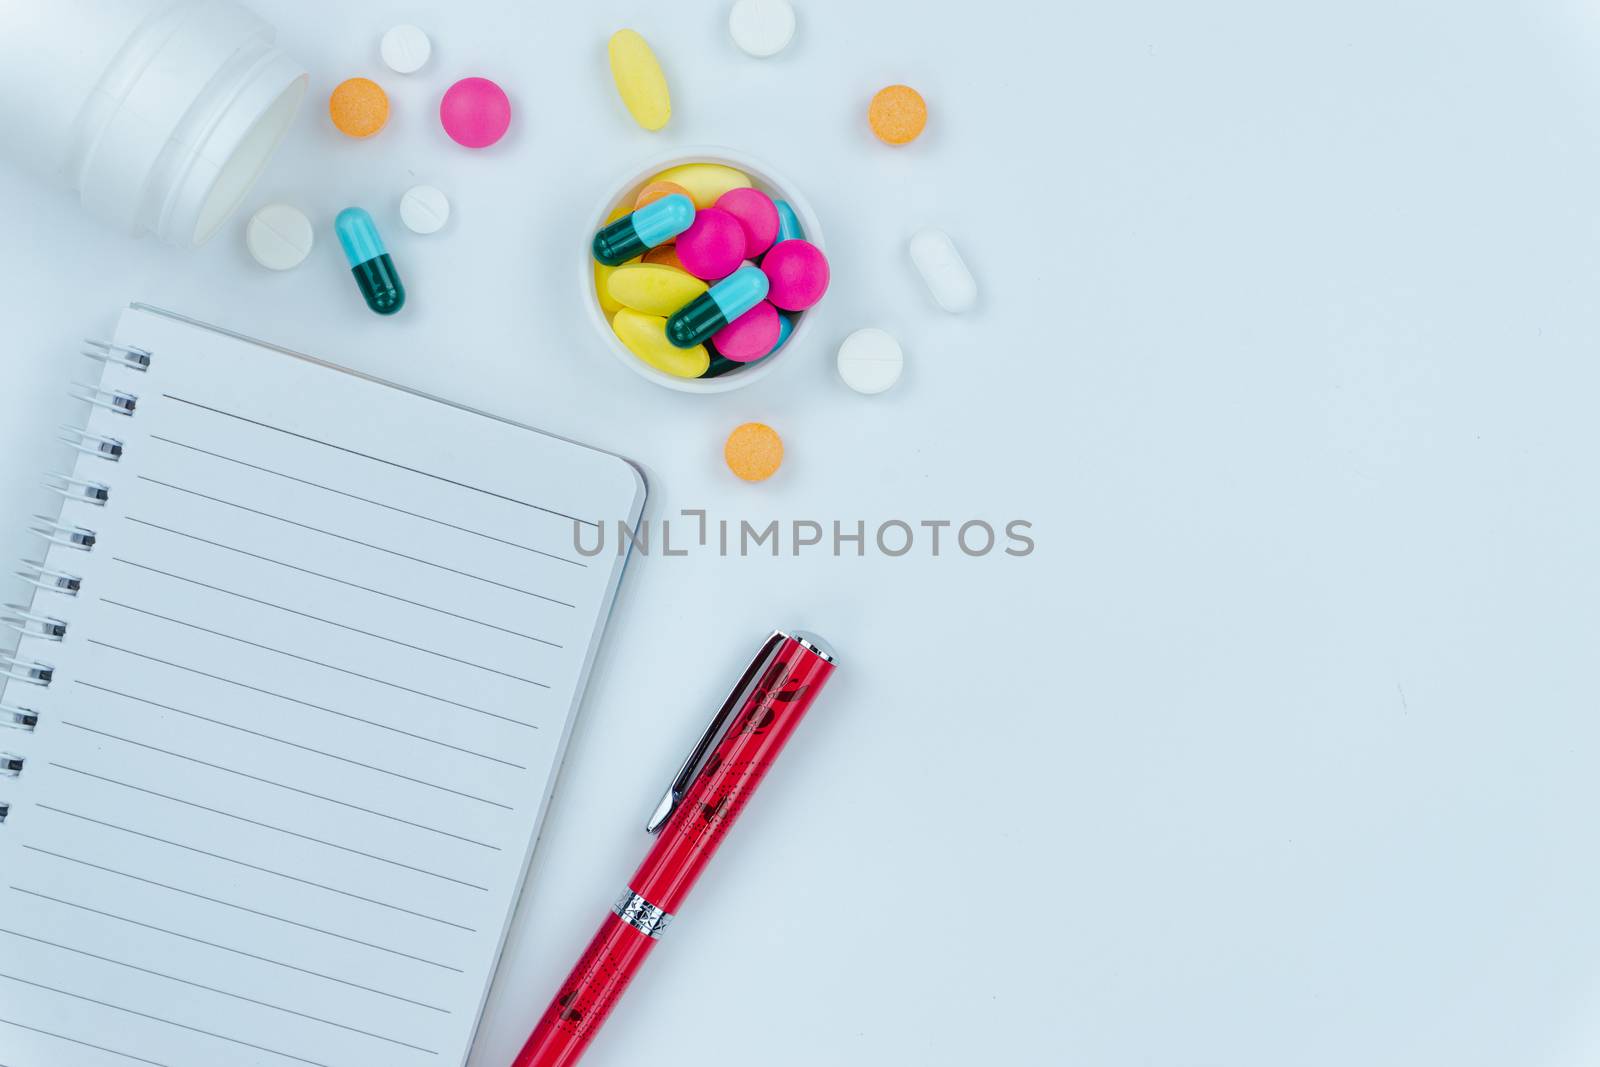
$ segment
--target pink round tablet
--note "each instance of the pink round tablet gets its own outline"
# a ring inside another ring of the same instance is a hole
[[[484,148],[497,142],[507,131],[511,118],[511,104],[505,92],[493,81],[479,77],[470,77],[455,82],[444,94],[440,107],[440,120],[446,133],[459,144],[472,148]]]
[[[779,227],[779,217],[777,209],[771,198],[759,190],[747,187],[731,190],[716,200],[715,207],[728,212],[740,221],[746,240],[746,257],[757,258],[771,246],[777,235]]]
[[[676,246],[678,257],[685,270],[702,280],[713,281],[723,279],[735,271],[745,260],[745,235],[739,220],[727,212],[714,208],[697,211],[691,226],[677,237]]]
[[[777,344],[781,330],[780,314],[771,303],[764,300],[713,335],[712,342],[718,353],[735,362],[747,362],[766,356]]]
[[[810,308],[820,300],[828,288],[830,277],[829,263],[820,249],[805,240],[793,239],[780,242],[769,251],[762,261],[761,268],[770,281],[768,300],[782,310],[799,311]]]

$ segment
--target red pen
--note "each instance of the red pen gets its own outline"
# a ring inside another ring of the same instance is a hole
[[[512,1067],[568,1067],[576,1063],[699,877],[729,829],[835,668],[833,655],[819,638],[802,632],[779,632],[768,639],[681,768],[646,827],[658,839],[537,1025]]]

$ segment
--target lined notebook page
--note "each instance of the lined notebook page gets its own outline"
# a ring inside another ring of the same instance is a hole
[[[78,472],[112,486],[106,507],[71,502],[63,519],[98,531],[93,552],[53,548],[48,563],[84,578],[79,597],[41,593],[35,607],[70,623],[62,644],[28,638],[20,651],[58,667],[48,689],[13,682],[5,697],[42,713],[38,732],[0,740],[28,757],[22,777],[0,783],[12,813],[0,829],[0,1062],[6,1067],[453,1066],[465,1061],[576,704],[623,566],[613,553],[586,559],[573,550],[573,522],[638,517],[644,484],[626,461],[145,311],[129,310],[117,338],[155,353],[149,374],[110,367],[105,384],[139,394],[133,418],[97,411],[90,427],[126,442],[121,463],[83,458]]]

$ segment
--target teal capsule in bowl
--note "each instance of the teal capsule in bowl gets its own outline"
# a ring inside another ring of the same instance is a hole
[[[739,269],[688,304],[667,320],[666,335],[671,344],[679,348],[693,348],[704,343],[720,330],[764,300],[769,290],[769,280],[761,268],[747,266]]]
[[[644,206],[606,226],[597,233],[592,244],[593,257],[601,264],[615,268],[686,231],[694,221],[695,209],[692,199],[681,194],[671,194]]]
[[[798,218],[792,207],[784,200],[775,200],[774,204],[777,209],[779,220],[779,227],[774,244],[787,240],[796,239],[803,239],[804,233]]]
[[[405,301],[405,290],[371,215],[360,207],[351,207],[340,212],[335,221],[335,230],[359,288],[369,308],[380,315],[392,315],[401,309]]]
[[[779,318],[780,327],[778,340],[767,355],[775,353],[787,343],[794,330],[794,319],[792,315],[780,313]]]

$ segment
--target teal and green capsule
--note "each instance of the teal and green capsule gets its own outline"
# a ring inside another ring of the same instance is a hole
[[[678,348],[694,348],[765,299],[769,289],[769,281],[763,270],[747,265],[710,288],[667,320],[665,332],[669,341]]]
[[[592,248],[594,258],[603,265],[617,267],[686,231],[694,221],[695,207],[691,199],[681,194],[671,194],[644,206],[606,226],[594,237]]]
[[[405,290],[371,215],[361,207],[351,207],[340,212],[335,221],[335,230],[359,288],[369,308],[380,315],[392,315],[401,309],[405,301]]]

